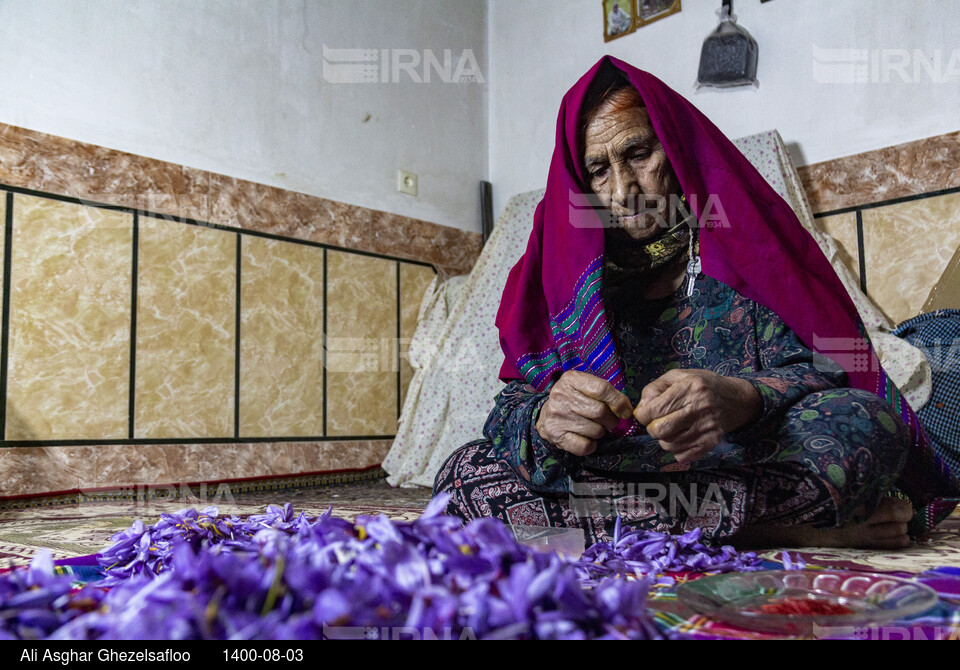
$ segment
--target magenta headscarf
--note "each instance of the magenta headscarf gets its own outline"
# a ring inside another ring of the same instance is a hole
[[[496,320],[505,357],[500,376],[504,381],[524,380],[539,390],[548,389],[565,370],[580,370],[605,378],[622,391],[624,382],[622,368],[603,305],[602,274],[605,235],[596,209],[585,205],[586,181],[581,165],[578,132],[581,106],[588,88],[603,67],[614,67],[621,71],[642,96],[653,126],[693,212],[701,222],[700,245],[703,272],[777,313],[807,346],[845,367],[852,387],[874,392],[898,409],[914,436],[914,449],[899,483],[916,505],[925,509],[926,528],[947,514],[955,504],[941,499],[960,495],[960,485],[928,445],[917,418],[879,364],[853,302],[813,237],[804,229],[790,205],[781,198],[736,147],[693,105],[653,76],[607,55],[589,70],[563,98],[558,119],[556,144],[550,167],[545,196],[536,209],[533,228],[525,254],[510,272]],[[638,427],[629,420],[620,424],[618,434],[632,433]]]

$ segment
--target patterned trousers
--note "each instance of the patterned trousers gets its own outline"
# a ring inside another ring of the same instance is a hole
[[[676,533],[700,527],[705,541],[721,543],[749,525],[780,525],[810,524],[824,529],[864,521],[894,485],[904,465],[911,440],[908,427],[887,403],[872,393],[856,389],[835,389],[809,394],[787,411],[782,421],[767,435],[742,444],[725,440],[709,456],[685,469],[661,465],[663,452],[650,436],[637,437],[633,453],[582,458],[582,469],[571,473],[568,492],[555,494],[533,491],[508,463],[493,456],[488,440],[473,441],[454,451],[435,477],[434,492],[452,494],[447,512],[465,520],[495,516],[510,524],[583,528],[589,543],[608,539],[617,515],[626,525]]]

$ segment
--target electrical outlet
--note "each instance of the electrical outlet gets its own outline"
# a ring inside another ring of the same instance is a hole
[[[400,169],[402,170],[398,170],[397,181],[397,191],[401,193],[405,193],[416,197],[418,190],[418,179],[417,174]]]

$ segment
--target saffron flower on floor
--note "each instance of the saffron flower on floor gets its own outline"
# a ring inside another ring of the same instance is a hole
[[[290,503],[244,519],[220,515],[216,507],[166,514],[149,527],[140,521],[112,538],[113,544],[99,556],[106,578],[71,591],[69,578],[55,577],[49,555],[36,560],[29,568],[0,577],[0,635],[23,639],[297,639],[408,636],[424,638],[620,638],[645,639],[662,637],[645,607],[649,588],[661,572],[681,569],[706,570],[750,569],[759,563],[755,555],[702,546],[695,532],[677,536],[618,528],[612,543],[592,546],[580,561],[527,547],[516,540],[508,526],[495,519],[481,519],[462,526],[459,520],[442,515],[448,500],[441,495],[413,522],[392,521],[385,516],[361,516],[352,522],[335,517],[330,510],[317,518],[295,513]]]

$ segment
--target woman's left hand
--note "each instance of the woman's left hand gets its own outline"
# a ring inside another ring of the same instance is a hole
[[[708,370],[673,369],[646,386],[641,393],[641,398],[634,412],[634,418],[646,427],[648,434],[657,439],[665,450],[671,452],[679,463],[693,462],[707,455],[721,442],[724,434],[741,429],[758,418],[762,411],[762,399],[754,386],[746,380],[723,376]]]

